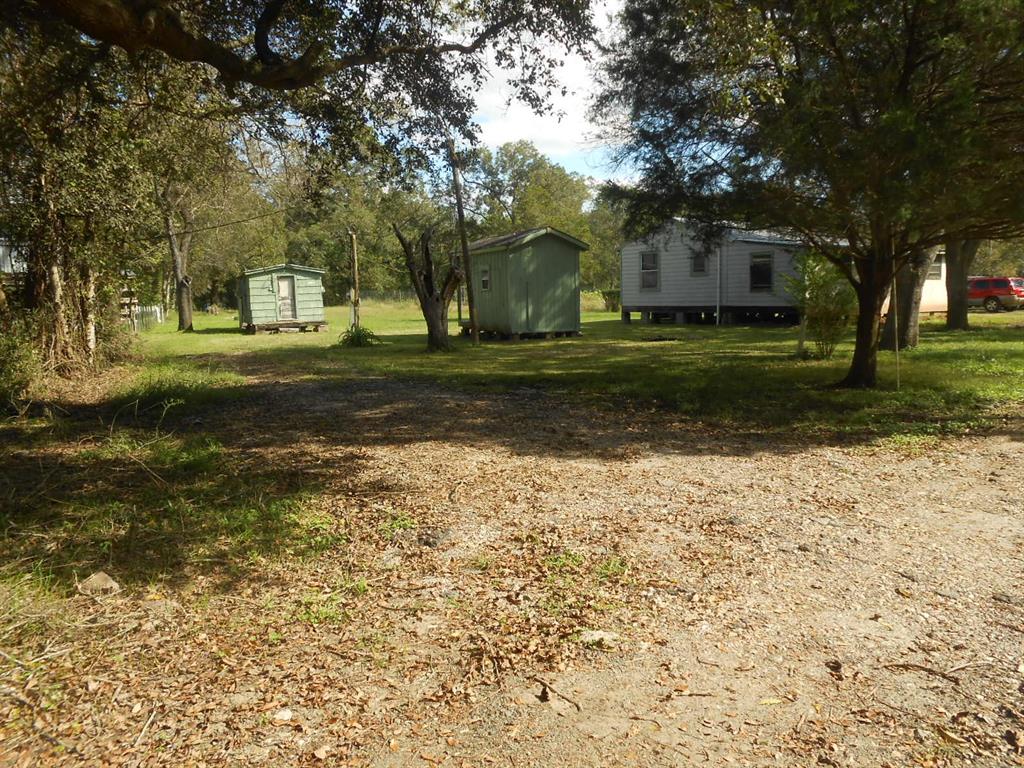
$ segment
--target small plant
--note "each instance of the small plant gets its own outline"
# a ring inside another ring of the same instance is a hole
[[[577,570],[582,566],[585,561],[584,556],[567,550],[555,555],[546,558],[545,563],[548,569],[556,573],[563,573]]]
[[[12,319],[0,320],[0,411],[9,410],[16,412],[22,411],[22,405],[30,387],[40,374],[39,362],[35,353],[29,328],[26,324]]]
[[[612,556],[600,563],[596,570],[596,574],[599,580],[604,581],[620,581],[628,572],[629,568],[625,561],[620,557],[616,556]]]
[[[354,596],[358,597],[363,596],[369,592],[369,583],[363,578],[344,582],[341,586],[342,590]]]
[[[830,359],[845,334],[856,309],[857,298],[850,284],[833,264],[816,252],[806,251],[794,256],[796,275],[788,280],[788,289],[801,314],[805,329],[813,341],[819,357],[823,359]],[[803,356],[802,348],[797,355]]]
[[[391,514],[387,521],[381,524],[380,528],[383,535],[389,539],[393,539],[400,531],[412,529],[416,527],[416,520],[402,512]]]
[[[360,326],[350,326],[339,338],[339,345],[345,347],[368,347],[384,343],[380,338],[367,328]]]
[[[297,613],[296,618],[313,626],[328,624],[341,624],[347,619],[347,615],[340,605],[339,598],[333,594],[325,595],[310,595],[303,598],[301,602],[302,608]]]

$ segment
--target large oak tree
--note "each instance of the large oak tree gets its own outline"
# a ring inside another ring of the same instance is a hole
[[[655,226],[669,216],[682,214],[708,222],[742,222],[787,230],[832,260],[853,284],[858,298],[856,345],[851,367],[842,384],[853,387],[875,386],[880,314],[894,274],[915,254],[947,241],[1015,232],[1024,218],[1020,196],[1022,88],[1024,81],[1024,7],[1004,0],[877,0],[857,3],[835,0],[630,0],[621,15],[621,33],[608,52],[603,93],[596,108],[622,146],[622,158],[639,169],[639,184],[617,190],[629,203],[634,227]]]

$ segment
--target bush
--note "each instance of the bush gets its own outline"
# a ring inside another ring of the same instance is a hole
[[[789,279],[789,291],[800,312],[807,332],[813,341],[819,357],[823,359],[831,358],[837,345],[843,338],[856,311],[857,302],[856,295],[848,281],[833,264],[816,252],[806,251],[798,254],[794,259],[796,275]]]
[[[356,327],[354,326],[347,329],[339,338],[339,344],[344,347],[367,347],[383,343],[381,339],[368,329],[362,326]]]
[[[604,310],[604,303],[600,292],[595,290],[584,290],[580,292],[580,306],[581,312],[599,312]]]
[[[604,310],[611,312],[619,312],[621,308],[621,291],[616,289],[614,290],[605,290],[601,292],[602,297],[604,301]]]
[[[0,411],[8,411],[19,412],[31,386],[39,376],[41,371],[39,361],[34,346],[31,331],[26,322],[10,317],[0,319]]]

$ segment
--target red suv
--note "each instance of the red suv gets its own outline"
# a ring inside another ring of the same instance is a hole
[[[1014,310],[1024,306],[1024,278],[998,277],[973,277],[968,280],[968,305],[974,307],[981,307],[990,312],[997,312],[1003,309]]]

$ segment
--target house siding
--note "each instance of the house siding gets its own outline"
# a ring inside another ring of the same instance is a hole
[[[793,274],[792,250],[774,243],[749,242],[727,237],[711,246],[706,262],[706,273],[693,274],[693,256],[699,246],[677,222],[642,240],[627,243],[622,249],[621,297],[623,309],[713,309],[718,302],[719,280],[719,259],[722,259],[721,282],[721,304],[724,311],[732,307],[792,307],[786,288],[786,276]],[[773,283],[771,292],[750,291],[750,255],[770,253],[773,258]],[[659,253],[659,285],[657,289],[642,289],[640,283],[641,254],[649,249]]]

